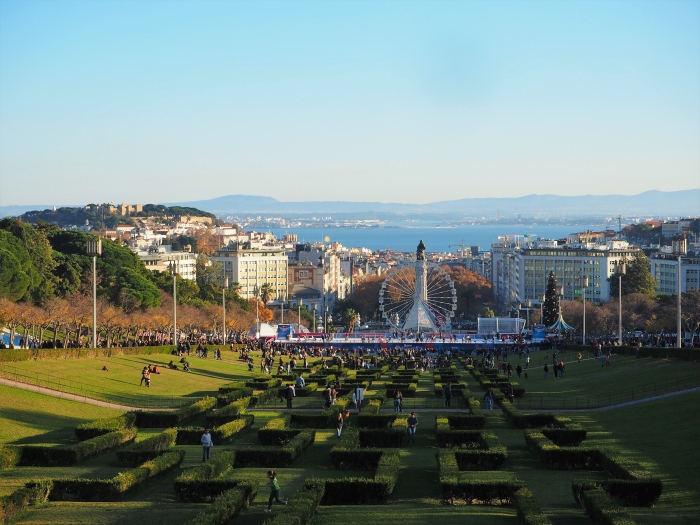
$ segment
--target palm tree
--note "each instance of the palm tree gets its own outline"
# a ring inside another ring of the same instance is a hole
[[[354,332],[354,325],[356,321],[358,313],[352,308],[348,308],[344,313],[343,320],[346,325],[347,332]]]
[[[265,306],[271,299],[274,294],[274,288],[270,283],[266,283],[261,286],[260,291],[260,298]]]

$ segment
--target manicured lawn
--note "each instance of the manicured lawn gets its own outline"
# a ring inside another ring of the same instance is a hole
[[[101,418],[111,417],[123,413],[112,409],[66,400],[5,386],[0,384],[0,443],[50,443],[65,444],[77,441],[74,432],[74,428],[81,423]]]
[[[700,458],[697,445],[700,441],[700,393],[693,393],[616,410],[566,413],[589,429],[587,445],[613,445],[643,464],[664,480],[664,494],[655,509],[627,509],[639,524],[700,523],[700,485],[696,473]],[[386,505],[321,507],[311,525],[423,524],[438,520],[442,524],[517,524],[516,510],[510,507],[441,504],[434,432],[436,411],[418,411],[419,423],[417,442],[400,450],[401,470],[395,489]],[[184,522],[202,510],[202,505],[177,503],[172,486],[180,468],[144,486],[120,503],[47,503],[20,516],[16,523],[37,525],[64,524],[132,525],[137,522],[173,525]],[[601,478],[606,474],[577,471],[549,471],[526,446],[522,430],[514,429],[499,410],[488,413],[486,429],[495,433],[508,450],[508,460],[501,472],[461,472],[462,478],[491,479],[522,479],[555,525],[587,525],[592,522],[575,502],[570,489],[573,478]],[[73,428],[80,422],[113,415],[119,412],[0,386],[0,436],[4,442],[74,442]],[[683,375],[698,374],[700,366],[652,359],[614,358],[611,367],[601,368],[598,362],[568,363],[565,379],[542,379],[539,372],[520,382],[528,389],[526,395],[579,396],[588,391],[607,392]],[[103,360],[68,360],[19,363],[28,368],[47,367],[73,377],[87,374],[98,381],[108,396],[137,391],[143,364],[166,364],[171,356],[132,356]],[[193,374],[171,371],[154,377],[151,390],[162,395],[201,395],[214,393],[220,384],[250,376],[243,363],[203,360],[192,357]],[[288,468],[277,469],[283,498],[293,494],[310,477],[373,476],[369,471],[344,471],[333,469],[329,451],[338,442],[333,429],[316,431],[316,442]],[[0,494],[7,494],[29,479],[40,477],[111,477],[121,470],[116,464],[116,453],[110,452],[77,466],[65,468],[39,468],[19,467],[0,472]],[[267,504],[266,468],[233,469],[224,476],[260,481],[260,493],[248,511],[231,522],[240,525],[261,525],[270,515],[263,512]],[[255,424],[226,442],[215,443],[214,455],[229,447],[258,447],[257,430],[284,411],[254,411]],[[419,380],[419,399],[443,401],[433,395],[432,374],[424,373]],[[187,445],[183,470],[201,465],[201,447]],[[377,381],[367,395],[383,392],[383,382]],[[468,380],[474,396],[482,397],[476,381]],[[138,440],[160,431],[156,429],[140,430]],[[101,374],[102,361],[107,361],[110,371]],[[186,424],[198,426],[204,421],[201,417]],[[321,396],[312,398],[320,410]],[[350,425],[358,424],[354,413]],[[459,370],[467,380],[468,372]]]
[[[526,389],[525,399],[515,401],[521,407],[537,409],[540,405],[546,409],[548,404],[553,402],[555,407],[562,408],[562,400],[567,400],[567,407],[574,408],[574,401],[578,402],[577,408],[585,408],[587,402],[605,404],[625,401],[635,392],[653,396],[655,386],[662,392],[667,391],[677,381],[697,380],[700,369],[700,363],[649,358],[639,359],[627,356],[613,356],[610,365],[602,367],[598,360],[585,360],[580,363],[576,361],[576,356],[572,351],[561,355],[566,364],[564,377],[555,379],[552,369],[552,355],[544,352],[533,352],[527,379],[523,375],[520,380],[513,373],[514,380]],[[545,359],[549,366],[548,379],[544,379],[543,367]],[[525,366],[524,359],[518,360],[517,356],[511,359],[514,368],[519,363]]]
[[[700,479],[697,474],[700,463],[700,451],[697,446],[700,441],[700,391],[670,398],[615,410],[597,411],[573,417],[589,429],[588,441],[592,444],[612,445],[622,450],[661,478],[664,484],[662,497],[654,509],[627,509],[638,523],[700,523]]]
[[[177,357],[166,354],[142,355],[92,359],[67,359],[27,361],[3,364],[2,368],[6,377],[10,377],[15,370],[20,374],[28,374],[30,383],[41,384],[51,380],[51,388],[74,393],[80,393],[84,390],[90,391],[89,397],[100,399],[119,401],[120,396],[142,395],[160,397],[179,396],[201,396],[214,394],[221,385],[250,376],[244,364],[235,360],[236,354],[230,351],[225,353],[226,361],[216,361],[212,358],[202,359],[193,356],[187,359],[191,364],[191,373],[184,373]],[[148,364],[160,366],[160,375],[152,374],[150,388],[141,385],[141,370]],[[175,361],[181,370],[171,370],[166,367],[170,360]],[[107,366],[109,371],[102,371],[103,366]]]

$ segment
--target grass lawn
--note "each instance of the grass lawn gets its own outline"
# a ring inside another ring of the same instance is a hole
[[[230,351],[225,353],[227,361],[216,361],[212,358],[204,359],[193,357],[187,358],[191,365],[191,373],[184,373],[178,357],[167,354],[142,355],[89,359],[68,359],[27,361],[3,364],[4,376],[10,377],[15,370],[21,374],[28,374],[32,383],[39,384],[48,380],[52,380],[52,387],[66,392],[80,393],[82,389],[91,391],[90,397],[118,402],[120,396],[146,395],[159,397],[212,395],[218,391],[219,386],[232,381],[240,380],[251,375],[244,364],[235,360],[236,354]],[[142,368],[149,364],[159,366],[161,374],[152,374],[150,389],[140,385]],[[166,367],[170,360],[176,361],[180,370],[171,370]],[[103,366],[107,366],[110,371],[102,371]],[[62,386],[56,388],[59,379]]]
[[[694,392],[670,398],[614,410],[597,411],[573,417],[589,430],[588,441],[592,444],[613,445],[632,457],[661,478],[664,484],[663,495],[654,509],[627,509],[639,524],[678,523],[700,523],[700,479],[697,474],[700,463],[700,451],[698,447],[700,440],[700,392]]]
[[[700,523],[700,482],[695,475],[700,458],[697,445],[700,441],[700,393],[690,393],[667,399],[612,410],[566,413],[589,429],[588,445],[613,445],[643,464],[664,480],[664,494],[655,509],[627,508],[638,524]],[[425,524],[437,518],[444,525],[468,523],[477,525],[518,523],[515,510],[509,507],[441,504],[434,432],[436,411],[418,411],[419,422],[417,442],[400,449],[401,471],[394,491],[386,505],[321,507],[311,525],[334,523],[365,525],[369,522],[385,525]],[[46,503],[19,516],[16,523],[38,525],[67,524],[132,525],[137,521],[175,525],[193,517],[204,505],[177,503],[172,483],[181,470],[201,465],[201,447],[188,445],[182,467],[152,481],[120,503]],[[591,521],[575,503],[570,489],[573,478],[601,478],[605,474],[576,471],[549,471],[526,446],[523,431],[513,428],[498,409],[488,413],[486,430],[493,431],[508,450],[508,460],[501,472],[462,472],[459,477],[482,479],[518,478],[524,481],[554,525],[588,525]],[[0,386],[0,437],[3,442],[32,443],[74,443],[73,429],[81,422],[117,414],[119,412]],[[660,360],[614,357],[612,365],[602,370],[598,362],[570,363],[564,379],[542,379],[539,365],[524,384],[528,395],[580,396],[587,392],[607,392],[700,372],[700,365]],[[166,364],[171,356],[126,356],[99,360],[65,360],[18,363],[27,369],[42,369],[72,377],[90,377],[109,395],[145,391],[138,384],[143,364]],[[230,353],[231,363],[191,358],[193,374],[166,370],[153,378],[151,392],[160,395],[212,395],[222,383],[251,376],[243,363],[234,362]],[[373,476],[373,472],[334,470],[329,452],[337,441],[334,429],[316,431],[316,442],[288,468],[277,469],[283,498],[295,493],[309,477]],[[113,451],[74,467],[58,468],[19,467],[0,472],[0,496],[11,492],[27,480],[39,477],[112,477],[120,470]],[[227,477],[260,481],[260,493],[248,511],[232,521],[238,525],[264,525],[268,495],[266,467],[229,470]],[[258,447],[257,430],[284,411],[254,411],[255,424],[226,442],[215,443],[214,455],[229,447]],[[432,374],[421,374],[417,399],[433,400],[441,406],[442,400],[433,395]],[[476,397],[481,398],[480,388],[465,371],[460,371]],[[376,381],[367,395],[384,395],[383,381]],[[140,430],[138,440],[144,439],[160,429]],[[187,423],[196,426],[203,424],[202,416]],[[321,396],[311,398],[320,411]],[[111,371],[101,373],[102,364],[107,363]],[[358,423],[353,413],[351,425]],[[532,364],[540,359],[534,354]]]
[[[77,442],[73,429],[81,423],[101,418],[111,417],[123,413],[115,410],[62,399],[28,391],[0,385],[0,443],[50,443],[65,444]]]
[[[543,408],[547,408],[547,402],[556,403],[555,407],[561,407],[561,399],[570,400],[574,409],[574,399],[579,400],[579,407],[585,408],[587,399],[594,403],[599,400],[606,404],[609,398],[614,403],[635,391],[653,395],[654,385],[662,386],[680,380],[696,380],[700,371],[700,363],[694,362],[648,358],[638,359],[628,356],[613,356],[609,366],[601,367],[600,361],[592,359],[578,363],[573,352],[566,353],[561,356],[566,362],[564,377],[555,379],[553,375],[551,353],[533,352],[527,379],[514,377],[526,390],[526,397],[515,403],[526,409],[532,402],[532,408],[536,409],[541,403]],[[548,379],[544,379],[543,367],[546,359],[549,368]],[[525,362],[516,357],[511,361],[514,367],[520,362],[524,368]],[[544,358],[549,354],[549,359]]]

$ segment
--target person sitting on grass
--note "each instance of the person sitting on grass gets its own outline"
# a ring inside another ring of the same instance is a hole
[[[190,365],[186,360],[183,364],[183,371],[186,372],[190,372]]]
[[[168,368],[174,370],[178,370],[177,364],[176,366],[172,360],[168,363]]]

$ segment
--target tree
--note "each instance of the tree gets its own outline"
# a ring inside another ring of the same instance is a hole
[[[552,325],[557,321],[559,314],[559,296],[557,288],[557,282],[553,271],[550,271],[550,273],[545,295],[545,299],[543,307],[543,324],[548,327]]]
[[[122,304],[126,311],[131,311],[136,308],[146,309],[156,307],[160,305],[160,291],[154,284],[134,270],[125,267],[118,270],[115,279],[113,297],[118,297],[118,302]]]
[[[0,229],[0,296],[5,297],[14,302],[23,298],[34,281],[38,279],[38,275],[33,267],[29,253],[19,240],[10,233]]]
[[[622,295],[641,293],[651,297],[655,296],[656,292],[656,283],[650,271],[651,263],[642,250],[639,250],[627,266],[626,272],[622,277]],[[610,283],[610,297],[617,297],[619,292],[619,276],[613,275],[608,280]]]
[[[493,310],[489,307],[483,307],[480,314],[480,317],[485,318],[494,318],[495,314]]]
[[[472,312],[478,312],[483,306],[490,305],[493,299],[492,286],[490,282],[478,273],[460,266],[452,267],[445,265],[442,269],[446,271],[454,284],[457,295],[457,315],[461,314],[468,319],[472,316]]]
[[[700,289],[694,289],[682,295],[681,300],[681,318],[685,328],[691,335],[691,346],[694,342],[695,334],[700,328]]]
[[[343,322],[345,323],[347,332],[354,332],[354,326],[357,320],[358,314],[353,308],[349,308],[344,311],[343,317]]]
[[[357,279],[353,293],[342,302],[338,310],[342,311],[348,308],[352,308],[361,315],[363,319],[375,319],[379,313],[379,293],[384,277],[377,275],[367,275]]]
[[[269,302],[274,294],[274,290],[273,286],[269,283],[264,283],[260,288],[260,297],[262,301],[265,306]]]

